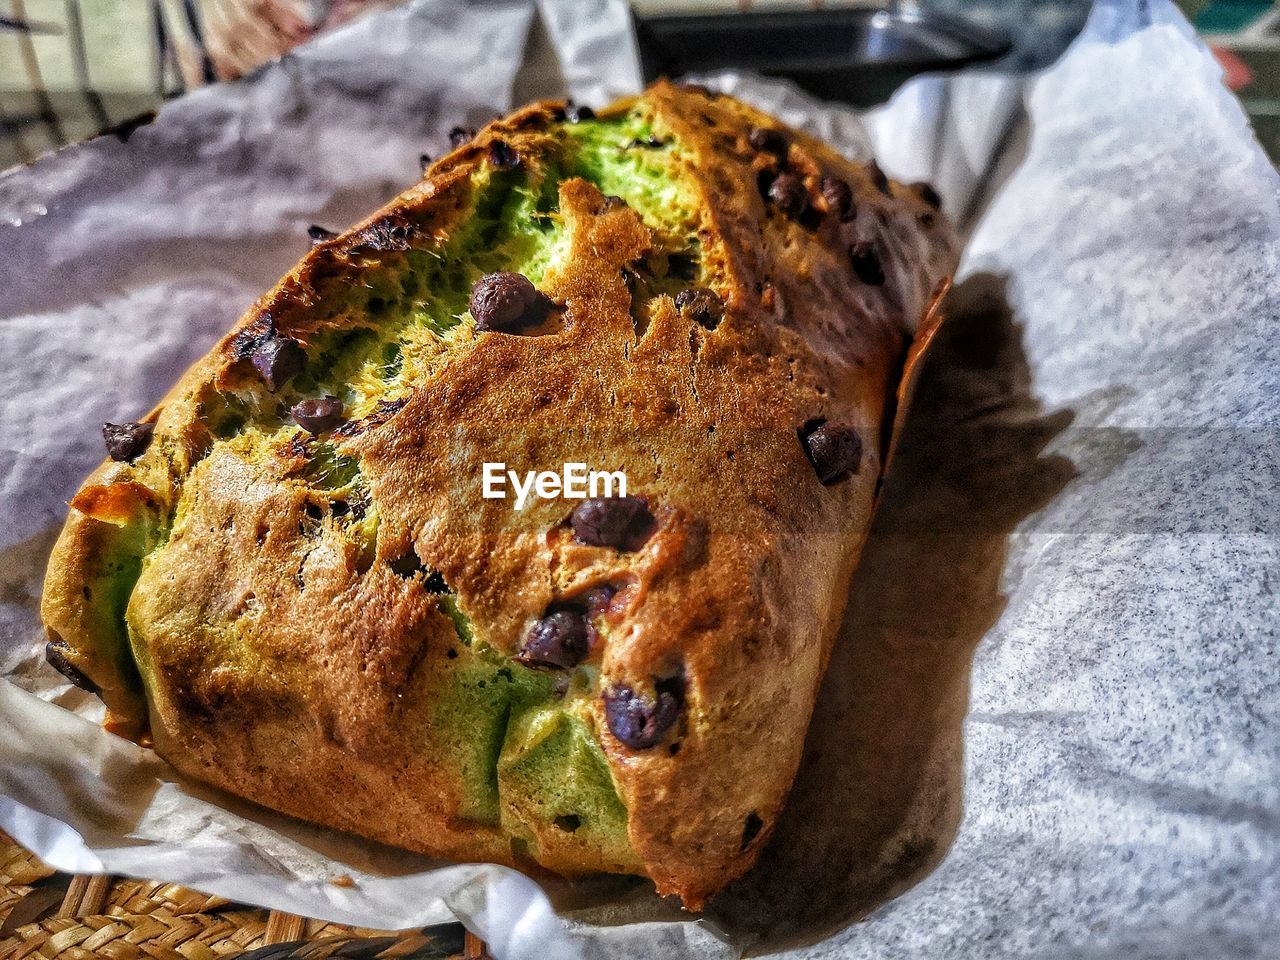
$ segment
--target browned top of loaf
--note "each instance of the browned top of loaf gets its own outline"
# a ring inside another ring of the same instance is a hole
[[[341,441],[340,451],[358,457],[380,520],[371,564],[327,526],[308,543],[302,445],[254,464],[210,450],[202,412],[219,391],[265,391],[242,349],[246,332],[270,327],[305,344],[351,321],[342,308],[348,290],[371,270],[394,270],[406,250],[438,246],[468,213],[472,183],[495,137],[511,145],[534,170],[556,137],[556,104],[536,104],[489,126],[367,222],[317,248],[184,377],[157,412],[157,441],[134,466],[107,462],[85,484],[54,558],[45,621],[71,644],[86,625],[71,588],[93,552],[99,523],[133,510],[132,497],[172,504],[185,486],[183,523],[134,593],[129,618],[148,623],[150,668],[163,679],[150,704],[157,747],[178,768],[280,810],[437,854],[519,863],[506,838],[460,820],[458,787],[431,759],[430,691],[449,672],[453,627],[421,582],[394,575],[389,564],[412,547],[424,566],[441,572],[483,641],[510,653],[552,602],[606,582],[625,587],[599,659],[602,684],[652,691],[656,678],[683,675],[684,706],[678,728],[653,750],[632,751],[613,738],[597,697],[590,714],[628,813],[635,864],[598,863],[566,838],[540,837],[540,861],[551,869],[639,869],[692,907],[750,866],[785,800],[881,470],[883,424],[915,326],[955,257],[950,229],[918,190],[890,182],[802,133],[789,132],[785,163],[810,194],[811,213],[796,221],[763,197],[757,179],[780,162],[748,141],[753,127],[781,128],[774,120],[730,98],[659,84],[634,103],[677,145],[684,176],[697,197],[703,278],[727,304],[723,322],[707,331],[664,295],[644,305],[637,324],[627,273],[651,251],[653,235],[631,207],[611,203],[585,179],[564,181],[558,202],[572,252],[539,286],[564,309],[534,336],[476,332],[467,320],[399,407],[369,417]],[[642,550],[630,554],[575,543],[564,525],[572,503],[537,500],[522,512],[480,495],[482,459],[527,471],[577,461],[626,472],[630,491],[650,498],[660,527]],[[854,426],[865,440],[861,470],[838,484],[820,485],[796,432],[815,418]],[[821,196],[824,175],[850,185],[857,216],[843,221]],[[236,672],[226,644],[241,645],[278,670]],[[850,250],[874,250],[885,282],[868,283]],[[209,619],[237,623],[233,641],[202,626]],[[137,709],[122,691],[112,707]]]

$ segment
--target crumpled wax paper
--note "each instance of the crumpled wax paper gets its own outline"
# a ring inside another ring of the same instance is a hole
[[[1104,3],[1063,61],[1033,80],[987,72],[914,80],[888,105],[861,119],[759,78],[723,76],[713,82],[822,133],[854,156],[874,151],[893,176],[937,181],[968,242],[944,333],[930,359],[850,599],[791,800],[760,863],[694,923],[635,883],[537,884],[502,867],[443,865],[293,822],[175,779],[160,761],[94,726],[92,702],[38,666],[36,607],[43,562],[75,486],[99,459],[98,423],[143,411],[305,248],[305,223],[347,224],[414,179],[416,156],[459,116],[506,108],[509,91],[606,80],[611,93],[637,82],[622,8],[602,2],[582,19],[551,3],[527,55],[574,52],[548,79],[516,76],[531,7],[428,2],[359,24],[236,85],[179,100],[125,144],[104,138],[0,179],[0,516],[0,657],[13,682],[0,687],[0,826],[62,869],[151,875],[298,913],[396,928],[460,915],[500,957],[730,957],[739,951],[795,958],[1215,958],[1280,956],[1280,613],[1277,609],[1280,454],[1280,217],[1278,183],[1213,61],[1170,3]],[[347,890],[326,881],[345,872],[357,881]]]

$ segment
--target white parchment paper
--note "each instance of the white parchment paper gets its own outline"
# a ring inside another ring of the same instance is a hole
[[[416,179],[417,154],[440,150],[445,129],[510,107],[511,91],[563,84],[588,102],[639,83],[624,5],[546,3],[531,47],[532,5],[437,0],[365,20],[238,83],[181,99],[125,142],[106,137],[0,178],[0,665],[13,682],[0,684],[0,826],[60,868],[151,876],[302,914],[392,929],[462,917],[499,957],[731,957],[740,949],[799,958],[1187,958],[1280,956],[1280,538],[1279,185],[1212,62],[1170,4],[1108,3],[1062,62],[1032,82],[992,73],[916,80],[865,121],[759,79],[723,76],[715,82],[824,134],[852,155],[873,149],[893,176],[935,180],[969,236],[948,332],[931,362],[852,595],[792,802],[759,866],[694,923],[636,886],[546,887],[502,867],[445,865],[296,823],[178,780],[155,757],[97,729],[94,702],[39,665],[36,611],[44,561],[76,485],[101,457],[99,423],[141,414],[306,247],[305,225],[345,226]]]

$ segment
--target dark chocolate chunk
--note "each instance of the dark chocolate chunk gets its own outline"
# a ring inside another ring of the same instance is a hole
[[[476,136],[476,130],[461,126],[456,126],[451,128],[448,134],[448,139],[452,147],[457,148],[469,142]]]
[[[334,438],[347,439],[361,434],[373,428],[381,426],[387,422],[408,403],[408,396],[399,398],[379,400],[373,411],[360,420],[350,420],[343,423],[334,430]]]
[[[94,694],[98,693],[99,687],[81,671],[71,663],[67,655],[69,647],[64,640],[52,640],[46,644],[45,653],[47,662],[75,686]]]
[[[374,409],[365,419],[368,426],[380,426],[388,421],[408,403],[408,396],[399,398],[379,400]]]
[[[610,605],[618,590],[613,586],[608,584],[602,584],[587,591],[581,598],[581,602],[586,611],[588,618],[594,618],[603,615],[609,611]]]
[[[697,287],[681,291],[675,298],[675,305],[697,323],[709,330],[714,330],[723,318],[724,312],[724,304],[720,297],[713,291],[707,288]]]
[[[622,550],[637,550],[648,540],[655,528],[655,520],[646,502],[639,496],[588,499],[574,509],[570,521],[575,540],[586,545],[612,547]]]
[[[525,326],[536,324],[545,318],[549,303],[526,277],[517,273],[503,271],[482,276],[474,285],[470,300],[470,309],[478,331],[511,332]]]
[[[763,127],[753,127],[748,134],[748,142],[752,148],[761,151],[771,154],[785,161],[787,157],[788,149],[787,140],[781,132],[775,129]]]
[[[874,186],[879,190],[886,195],[891,195],[891,190],[888,178],[874,159],[868,163],[867,170]]]
[[[677,681],[658,682],[654,697],[642,694],[625,685],[614,686],[603,695],[607,725],[614,736],[625,746],[634,750],[643,750],[655,746],[674,725],[679,716],[682,703],[681,686]]]
[[[572,123],[577,123],[594,119],[595,115],[594,111],[588,106],[576,104],[570,100],[566,105],[565,110],[565,117]]]
[[[769,197],[769,191],[777,175],[776,171],[769,169],[762,169],[757,172],[756,182],[758,190],[761,196],[767,200]]]
[[[235,360],[245,360],[250,358],[255,350],[265,341],[276,335],[274,321],[270,314],[264,312],[246,327],[235,334],[232,343],[232,352]]]
[[[871,241],[863,240],[852,245],[849,251],[850,259],[855,273],[860,280],[868,285],[877,286],[881,285],[886,281],[879,255],[875,246]]]
[[[792,173],[780,173],[768,187],[768,199],[781,211],[792,219],[799,220],[809,207],[809,195],[803,181]]]
[[[756,811],[751,811],[745,819],[740,846],[740,851],[745,851],[759,834],[763,826],[763,822]]]
[[[380,218],[358,232],[357,241],[360,246],[371,251],[404,251],[410,249],[418,230],[415,224],[398,215],[391,215]]]
[[[557,815],[553,820],[553,824],[560,830],[571,833],[575,832],[581,825],[581,818],[575,814]]]
[[[308,227],[307,232],[313,246],[317,246],[324,242],[337,236],[337,233],[322,226],[313,224]]]
[[[420,168],[423,173],[427,172],[433,161],[432,157],[428,154],[424,153],[419,155],[419,162]]]
[[[521,645],[517,655],[519,660],[529,666],[556,669],[571,669],[583,661],[589,652],[590,636],[586,617],[581,611],[570,609],[560,609],[552,612],[536,622]]]
[[[828,212],[838,217],[841,222],[848,222],[856,219],[856,208],[852,192],[847,182],[833,177],[823,177],[820,183],[820,191],[826,203]]]
[[[343,421],[343,403],[338,399],[330,395],[320,398],[308,398],[292,406],[291,413],[297,424],[312,434],[319,434],[331,430]]]
[[[497,169],[511,169],[520,165],[521,160],[519,154],[505,140],[492,140],[488,148],[488,162]]]
[[[802,446],[821,483],[828,485],[859,471],[862,457],[862,441],[859,433],[853,426],[817,421],[806,425],[800,432]]]
[[[102,427],[102,433],[107,451],[111,459],[120,462],[131,462],[147,450],[152,440],[154,431],[154,423],[125,422],[120,424],[104,423]]]
[[[274,336],[261,341],[254,349],[250,357],[253,365],[270,391],[274,392],[303,370],[306,364],[306,356],[299,342],[291,338]]]
[[[918,191],[923,201],[935,209],[940,209],[942,201],[940,196],[932,185],[927,182],[920,182],[913,185],[914,189]]]

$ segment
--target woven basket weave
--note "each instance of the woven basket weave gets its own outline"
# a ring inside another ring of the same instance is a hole
[[[296,960],[401,958],[412,960],[488,960],[484,944],[456,923],[408,931],[382,931],[341,925],[248,907],[169,883],[104,876],[70,876],[58,873],[0,832],[0,960],[216,960]]]

